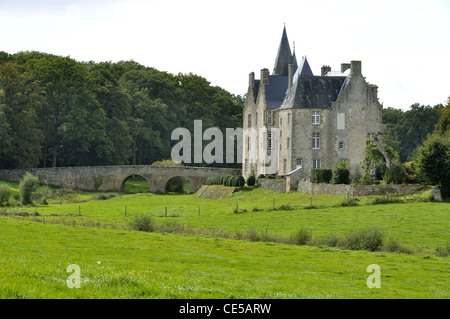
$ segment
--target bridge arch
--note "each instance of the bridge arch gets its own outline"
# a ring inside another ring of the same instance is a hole
[[[165,193],[169,192],[173,192],[189,194],[194,193],[195,189],[194,183],[189,177],[181,175],[176,175],[168,178],[164,184],[164,191]]]
[[[150,192],[151,191],[150,182],[146,177],[140,174],[126,174],[128,175],[124,178],[123,178],[118,191],[122,192],[127,191],[131,193],[136,193],[141,191],[138,190],[142,189],[146,188],[146,192]],[[126,183],[129,181],[131,185],[130,187],[126,187]],[[147,186],[142,185],[146,183],[146,185]],[[143,180],[145,183],[142,183]]]

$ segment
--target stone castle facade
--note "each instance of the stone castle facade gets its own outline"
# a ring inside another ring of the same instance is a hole
[[[252,71],[249,76],[249,84],[243,116],[243,132],[253,129],[266,132],[255,137],[244,134],[243,147],[242,175],[246,178],[251,174],[255,175],[271,173],[267,169],[269,164],[261,155],[261,150],[266,151],[275,161],[277,175],[286,176],[296,175],[296,179],[310,179],[312,168],[332,168],[341,161],[348,160],[352,174],[359,168],[364,156],[363,151],[366,144],[366,140],[382,130],[382,105],[378,102],[377,92],[378,86],[367,83],[361,72],[361,61],[353,61],[341,64],[340,70],[333,72],[329,66],[322,66],[320,75],[314,75],[305,56],[298,64],[295,53],[291,51],[286,32],[284,28],[272,75],[268,69],[262,69],[258,81]]]

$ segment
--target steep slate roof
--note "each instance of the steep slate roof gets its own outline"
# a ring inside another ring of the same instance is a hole
[[[265,91],[266,102],[267,108],[276,108],[280,107],[285,97],[288,86],[288,76],[273,75],[269,75],[269,83],[264,85]]]
[[[312,71],[306,58],[307,57],[303,57],[301,61],[299,66],[295,72],[294,77],[294,81],[300,76],[314,76]]]
[[[293,84],[281,106],[282,109],[289,108],[331,108],[331,102],[336,101],[347,77],[330,77],[314,76],[312,77],[298,77],[296,81]]]
[[[287,36],[286,29],[284,26],[282,37],[278,51],[273,72],[273,75],[280,75],[287,76],[288,74],[288,66],[291,62],[292,57],[290,47]]]

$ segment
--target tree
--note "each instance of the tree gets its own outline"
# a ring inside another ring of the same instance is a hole
[[[450,96],[449,98],[446,107],[441,110],[441,117],[438,122],[434,131],[433,134],[429,135],[422,145],[417,148],[413,163],[416,168],[418,176],[428,183],[441,186],[441,191],[443,196],[448,197],[450,196]]]
[[[19,184],[20,196],[21,203],[24,205],[27,205],[32,203],[31,198],[32,193],[36,191],[39,185],[39,181],[38,177],[33,175],[28,172],[26,172],[26,173],[22,178]]]
[[[418,172],[425,182],[434,185],[440,185],[441,187],[442,195],[447,197],[450,196],[450,133],[447,131],[446,135],[441,136],[437,134],[432,135],[418,148],[415,160],[418,170]]]
[[[23,68],[14,62],[7,62],[0,65],[0,133],[2,150],[0,151],[1,165],[5,168],[21,168],[32,167],[38,164],[41,157],[40,143],[43,137],[42,133],[38,126],[37,119],[37,112],[41,109],[43,98],[43,90],[37,81],[32,80],[25,72]]]
[[[364,150],[364,154],[365,156],[362,163],[362,166],[365,172],[364,179],[367,180],[371,173],[371,170],[373,170],[384,165],[387,167],[383,179],[388,183],[393,183],[397,184],[401,182],[405,177],[404,170],[399,160],[398,154],[394,151],[392,147],[388,146],[384,141],[380,141],[379,136],[375,135],[374,140],[366,140],[366,146]]]
[[[390,108],[383,110],[383,123],[387,125],[388,131],[387,135],[383,139],[385,144],[391,146],[399,155],[399,159],[402,163],[411,160],[414,150],[426,139],[427,135],[433,132],[435,125],[438,121],[441,115],[440,110],[443,106],[439,104],[433,107],[429,106],[420,105],[416,103],[410,106],[410,109],[404,112],[401,110]]]

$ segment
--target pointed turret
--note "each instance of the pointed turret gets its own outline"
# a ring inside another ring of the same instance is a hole
[[[291,54],[290,46],[288,40],[286,30],[286,28],[284,27],[282,36],[275,63],[274,69],[273,71],[273,75],[278,75],[287,76],[288,74],[288,66],[293,58]]]

